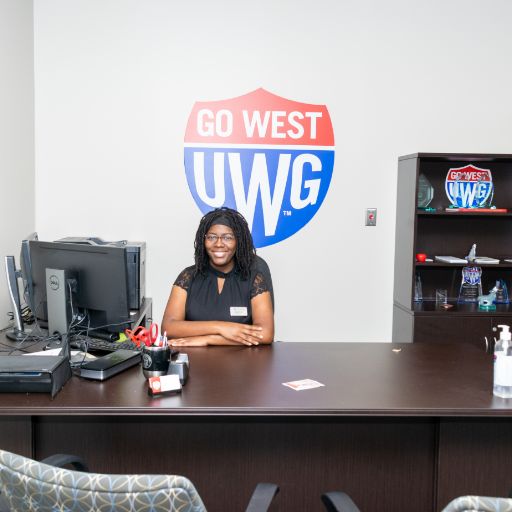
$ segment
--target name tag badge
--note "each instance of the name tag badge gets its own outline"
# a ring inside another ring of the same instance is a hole
[[[247,307],[230,307],[230,315],[233,316],[247,316]]]

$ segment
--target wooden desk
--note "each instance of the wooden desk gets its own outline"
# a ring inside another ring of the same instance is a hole
[[[437,511],[451,499],[462,494],[506,495],[512,485],[512,402],[492,396],[492,357],[468,345],[426,344],[277,343],[270,347],[217,347],[186,349],[191,363],[191,376],[181,395],[150,399],[140,368],[135,367],[102,383],[74,377],[53,400],[47,395],[0,394],[2,447],[40,459],[58,451],[84,455],[94,472],[157,472],[187,475],[197,487],[210,512],[243,510],[256,481],[272,481],[281,486],[273,511],[322,511],[319,497],[322,491],[342,489],[350,493],[363,511]],[[310,378],[322,382],[326,387],[298,392],[281,385],[286,381]]]

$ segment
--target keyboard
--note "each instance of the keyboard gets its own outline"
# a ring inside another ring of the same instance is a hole
[[[88,338],[90,339],[72,340],[70,343],[71,348],[89,352],[114,352],[120,349],[137,351],[141,351],[143,347],[138,347],[136,344],[129,340],[119,342],[96,339]]]

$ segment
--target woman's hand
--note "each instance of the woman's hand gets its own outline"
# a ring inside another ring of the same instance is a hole
[[[230,322],[219,322],[219,334],[227,340],[238,343],[250,346],[259,344],[262,338],[262,327],[255,325],[249,325]]]

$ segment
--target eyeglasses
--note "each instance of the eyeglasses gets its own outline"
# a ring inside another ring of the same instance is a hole
[[[230,234],[224,234],[219,236],[215,234],[208,234],[206,235],[205,236],[205,240],[209,243],[216,244],[219,239],[224,243],[230,244],[231,243],[235,241],[235,236]]]

